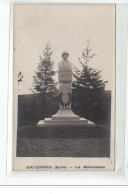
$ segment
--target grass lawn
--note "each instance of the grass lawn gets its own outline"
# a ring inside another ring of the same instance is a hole
[[[110,131],[108,126],[98,125],[94,127],[61,127],[53,127],[37,128],[37,127],[33,125],[34,126],[23,126],[18,128],[17,137],[17,157],[109,157],[110,151],[110,136],[109,131]]]

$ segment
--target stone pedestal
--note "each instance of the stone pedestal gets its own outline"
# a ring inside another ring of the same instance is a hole
[[[74,114],[72,110],[59,110],[57,113],[50,118],[45,118],[44,120],[40,120],[37,125],[37,127],[53,126],[60,126],[58,127],[63,126],[95,126],[95,123],[92,122],[84,118],[80,118],[79,116]]]

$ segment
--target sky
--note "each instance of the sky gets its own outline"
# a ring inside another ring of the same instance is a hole
[[[50,42],[53,53],[52,58],[54,62],[54,69],[58,71],[58,63],[62,59],[61,56],[62,52],[66,50],[69,52],[69,59],[79,70],[80,66],[78,59],[86,45],[88,38],[90,41],[90,47],[96,55],[96,57],[91,61],[90,66],[98,70],[102,70],[102,79],[109,82],[106,85],[106,90],[111,90],[114,88],[115,80],[115,6],[113,5],[54,5],[50,5],[32,4],[24,5],[20,4],[14,6],[13,20],[14,50],[14,81],[16,84],[18,76],[18,72],[21,71],[24,75],[23,80],[19,85],[17,89],[20,94],[27,94],[31,93],[31,91],[34,73],[38,65],[39,61],[39,55],[41,55],[44,48],[48,40]]]

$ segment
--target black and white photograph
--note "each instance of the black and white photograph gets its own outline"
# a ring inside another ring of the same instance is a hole
[[[90,4],[14,4],[13,9],[13,96],[13,100],[14,104],[13,109],[13,170],[95,170],[114,170],[115,166],[114,162],[115,152],[114,154],[115,138],[115,78],[116,61],[115,24],[116,20],[115,5]]]

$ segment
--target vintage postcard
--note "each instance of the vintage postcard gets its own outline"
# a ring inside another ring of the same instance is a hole
[[[115,26],[116,16],[115,12],[116,8],[115,5],[89,4],[14,4],[13,9],[13,67],[14,71],[13,82],[13,160],[13,170],[63,170],[92,171],[111,171],[115,169],[114,153],[115,147],[115,85],[116,53]]]

